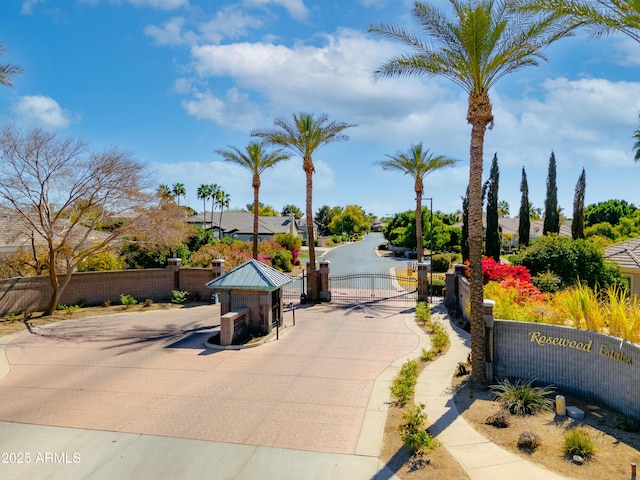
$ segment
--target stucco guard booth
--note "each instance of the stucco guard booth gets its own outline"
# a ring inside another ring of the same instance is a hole
[[[282,287],[292,281],[291,277],[254,259],[251,259],[210,282],[206,283],[207,287],[218,293],[220,301],[221,324],[220,343],[228,345],[243,333],[242,329],[246,329],[246,334],[255,335],[265,335],[271,332],[276,322],[282,322]]]

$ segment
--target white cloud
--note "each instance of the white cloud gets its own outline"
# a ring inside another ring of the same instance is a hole
[[[248,15],[239,8],[235,6],[227,6],[218,11],[215,17],[210,20],[199,25],[199,29],[202,34],[201,36],[203,41],[210,42],[217,44],[226,38],[238,38],[247,34],[249,28],[259,28],[263,26],[262,20],[258,17]]]
[[[21,14],[29,15],[33,13],[33,7],[39,3],[44,3],[44,0],[23,0],[21,10]]]
[[[190,34],[183,34],[182,30],[185,22],[185,19],[181,17],[174,17],[166,22],[160,27],[153,25],[147,26],[144,30],[145,34],[153,38],[158,45],[178,45],[187,42]]]
[[[59,104],[54,99],[44,96],[37,95],[35,96],[23,96],[19,98],[12,108],[14,113],[18,118],[19,122],[37,126],[59,129],[67,128],[75,119],[73,115],[69,112],[61,108]]]
[[[451,97],[435,82],[428,86],[418,79],[386,80],[374,82],[372,72],[393,52],[393,47],[384,42],[373,41],[360,32],[341,30],[333,35],[326,35],[322,46],[315,46],[299,43],[291,46],[246,42],[222,45],[207,45],[192,47],[194,68],[201,79],[230,78],[238,88],[254,93],[262,99],[260,107],[264,116],[272,118],[300,110],[321,112],[367,126],[371,138],[380,137],[376,125],[382,124],[403,136],[419,131],[421,127],[414,114],[426,114],[433,123],[441,125],[442,121],[430,108],[432,103],[440,103]],[[227,114],[233,116],[235,111],[229,107]],[[241,123],[228,118],[234,124]],[[363,129],[360,135],[367,135]]]
[[[209,91],[195,93],[192,99],[183,101],[182,105],[189,114],[195,117],[199,120],[209,120],[222,126],[244,130],[250,125],[254,125],[258,124],[259,113],[260,109],[249,100],[248,95],[240,93],[237,89],[233,88],[227,91],[224,99],[219,98]]]
[[[305,6],[303,0],[245,0],[244,4],[248,6],[259,6],[259,7],[271,5],[271,4],[283,7],[288,12],[291,17],[298,19],[303,19],[308,15],[308,10]]]
[[[162,10],[172,10],[189,6],[189,0],[109,0],[110,3],[120,4],[124,1],[137,7],[145,7]],[[104,0],[80,0],[80,1],[95,6]]]

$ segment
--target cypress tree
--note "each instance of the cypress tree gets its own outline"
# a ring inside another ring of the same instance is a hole
[[[520,188],[521,194],[521,202],[519,214],[519,237],[518,243],[522,246],[528,246],[530,241],[530,219],[531,213],[530,208],[530,204],[528,196],[528,187],[527,178],[524,166],[522,167],[522,176]]]
[[[461,248],[462,258],[463,262],[469,259],[469,246],[468,242],[469,232],[469,187],[467,187],[465,196],[461,198],[463,199],[462,208],[462,218],[463,226],[462,224],[461,243]]]
[[[584,230],[585,221],[584,208],[584,204],[586,184],[586,176],[584,167],[576,185],[573,209],[573,217],[571,226],[572,236],[573,240],[580,239],[585,239]]]
[[[556,162],[554,153],[552,152],[549,162],[547,182],[547,189],[545,201],[545,208],[543,228],[543,235],[550,233],[559,233],[559,214],[557,200],[556,167]]]
[[[494,154],[489,177],[487,181],[488,188],[487,195],[485,250],[486,256],[491,257],[497,262],[500,260],[501,247],[500,243],[498,205],[499,171],[497,158],[497,154]]]

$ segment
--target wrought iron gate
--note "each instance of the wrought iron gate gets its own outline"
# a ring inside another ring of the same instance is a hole
[[[417,298],[417,277],[403,276],[387,273],[370,273],[357,273],[333,276],[329,276],[329,288],[331,292],[331,303],[359,303],[381,301],[415,302]]]
[[[283,301],[288,302],[296,302],[300,301],[301,294],[306,292],[306,281],[305,272],[303,272],[296,276],[292,276],[292,282],[288,284],[283,287]]]

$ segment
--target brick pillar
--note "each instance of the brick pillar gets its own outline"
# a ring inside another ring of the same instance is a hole
[[[318,273],[319,273],[319,301],[330,302],[331,300],[331,293],[329,285],[330,261],[320,261]]]
[[[221,275],[225,273],[225,261],[221,259],[213,259],[211,265],[213,275],[213,279],[220,277]]]
[[[430,301],[429,292],[429,279],[428,275],[431,270],[431,264],[429,263],[421,262],[417,264],[418,283],[417,288],[418,297],[418,301]]]
[[[181,266],[181,258],[168,258],[168,267],[174,271],[174,290],[180,290],[180,278],[179,273]]]
[[[485,348],[485,358],[486,378],[488,382],[493,382],[494,380],[494,315],[493,311],[495,306],[495,301],[485,299],[483,305],[483,316],[485,327],[485,334],[484,338]]]

